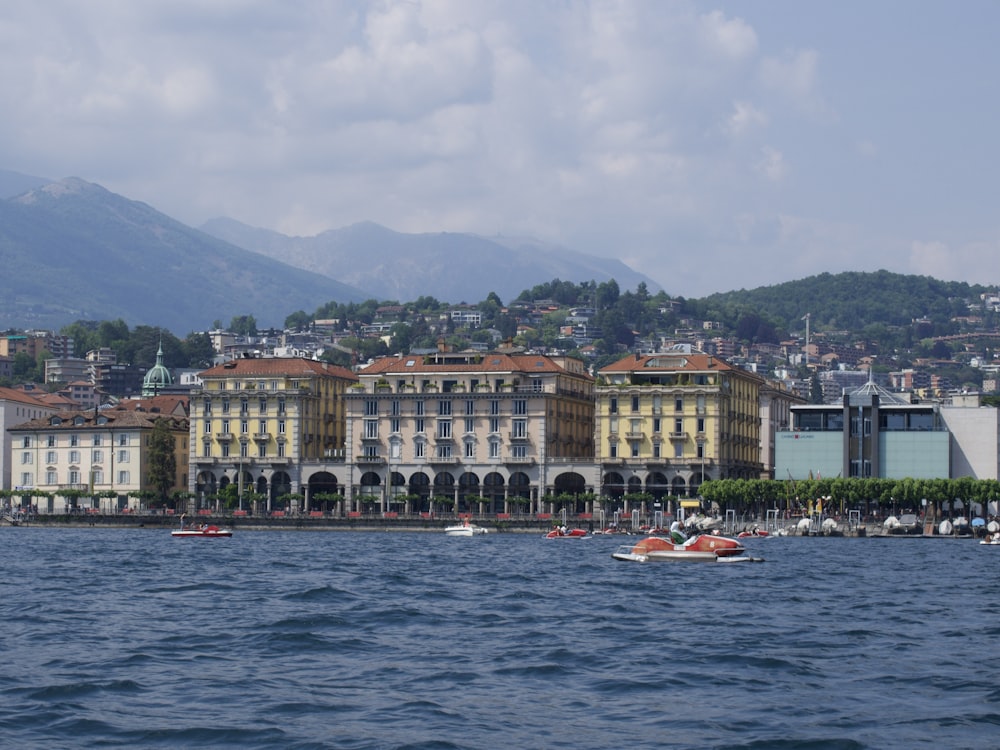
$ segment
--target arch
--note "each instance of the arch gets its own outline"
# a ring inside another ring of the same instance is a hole
[[[646,483],[646,492],[650,494],[657,499],[662,499],[665,495],[669,493],[670,486],[666,477],[662,472],[651,472],[647,478]]]
[[[584,477],[578,473],[574,472],[567,472],[557,475],[554,482],[554,491],[558,494],[566,493],[576,495],[583,494],[586,490],[586,483]]]
[[[672,481],[671,488],[671,494],[675,496],[683,496],[686,492],[686,482],[682,476],[675,476]]]
[[[309,478],[307,486],[310,497],[319,494],[338,494],[339,486],[336,476],[329,472],[322,471],[314,474]]]
[[[625,492],[625,484],[624,479],[620,473],[616,472],[607,472],[603,478],[603,483],[602,494],[613,497],[622,497]]]
[[[207,471],[203,471],[198,473],[196,477],[195,490],[196,494],[212,495],[216,494],[219,488],[218,481],[214,473]]]
[[[273,500],[281,496],[292,492],[291,476],[286,471],[275,471],[271,478],[270,489],[270,498]],[[266,480],[261,477],[262,484],[258,486],[266,489]],[[261,488],[261,493],[265,490]]]
[[[364,496],[378,496],[381,492],[382,480],[378,473],[370,471],[362,473],[359,483],[359,493]]]
[[[459,492],[458,494],[459,502],[468,502],[469,499],[474,498],[474,501],[478,501],[480,494],[480,482],[477,474],[470,472],[465,472],[459,476]]]
[[[423,501],[430,497],[430,478],[424,472],[416,472],[410,476],[409,483],[409,494],[415,495],[419,496]]]
[[[504,491],[505,481],[503,476],[497,472],[490,472],[484,477],[482,495],[492,501],[502,501],[504,498]]]
[[[643,490],[643,486],[642,479],[639,477],[634,475],[628,478],[627,489],[628,494],[640,494]]]

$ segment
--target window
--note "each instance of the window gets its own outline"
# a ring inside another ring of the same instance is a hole
[[[68,475],[69,483],[72,485],[80,485],[80,474],[79,470],[70,470]]]
[[[21,460],[22,465],[29,465],[33,463],[33,458],[31,452],[23,452]]]
[[[375,419],[364,419],[364,439],[377,439],[379,436],[379,420]]]
[[[73,433],[70,437],[70,447],[77,447],[79,444],[79,435]]]
[[[130,472],[127,470],[120,470],[118,473],[118,478],[117,483],[120,485],[125,485],[130,483]]]
[[[285,414],[286,407],[285,400],[282,396],[278,400],[277,410],[278,414]]]
[[[267,420],[259,420],[258,427],[258,434],[262,435],[268,433],[267,424]]]
[[[425,458],[425,444],[421,441],[417,441],[414,445],[414,458]]]
[[[701,417],[697,418],[697,433],[705,433],[705,419]]]
[[[653,420],[653,434],[661,434],[661,418],[655,417]]]
[[[286,457],[286,445],[284,441],[282,441],[277,444],[277,453],[278,457]]]
[[[128,444],[128,435],[124,434],[123,434],[119,436],[119,440],[118,442],[119,446],[127,446]]]
[[[399,417],[392,417],[390,420],[390,431],[392,434],[396,434],[400,433],[401,421]]]
[[[222,422],[222,434],[226,435],[230,434],[230,420],[224,419]]]
[[[609,445],[609,458],[617,458],[618,454],[618,447],[617,443],[613,442]]]
[[[639,458],[640,454],[640,441],[630,441],[630,450],[631,458]]]
[[[640,397],[637,395],[633,395],[631,398],[631,412],[640,412]]]
[[[466,441],[464,444],[464,457],[467,459],[474,459],[475,455],[475,443],[472,441]]]
[[[95,446],[100,446],[101,444],[101,437],[103,437],[99,434],[95,434],[93,437],[93,443],[91,443]]]
[[[390,442],[389,451],[390,458],[399,461],[402,457],[402,447],[400,441],[397,440]]]
[[[129,450],[119,450],[117,460],[120,463],[125,463],[129,462]]]
[[[500,415],[500,400],[491,400],[490,403],[490,412],[489,410],[490,415]]]
[[[55,435],[48,435],[46,441],[47,447],[56,447],[56,439]],[[30,447],[30,437],[24,437],[24,447]]]
[[[420,434],[425,432],[425,420],[422,418],[416,418],[414,425],[414,429],[416,433]]]
[[[705,448],[704,443],[698,442],[696,450],[696,457],[700,459],[705,457]]]
[[[80,460],[80,452],[76,450],[69,451],[69,462],[72,464],[78,464]]]
[[[515,399],[512,404],[512,414],[522,416],[527,414],[527,401],[523,399]]]
[[[516,459],[522,459],[527,458],[527,445],[520,444],[511,446],[511,458]]]
[[[278,434],[282,434],[282,435],[286,433],[286,425],[285,420],[279,420],[277,424],[278,424]]]
[[[464,421],[464,431],[467,435],[474,432],[474,424],[475,420],[471,417],[466,417]]]
[[[51,485],[57,484],[57,471],[51,470],[46,472],[45,476],[46,478],[45,480],[46,484]]]
[[[202,457],[211,457],[211,442],[206,440],[203,443]]]
[[[203,430],[205,434],[211,434],[212,430],[212,423],[209,421],[205,421],[204,424],[204,430]]]
[[[642,419],[630,419],[630,432],[635,435],[642,432]]]
[[[653,442],[652,446],[653,454],[653,459],[661,459],[661,442]]]
[[[365,400],[365,410],[364,412],[365,416],[378,416],[378,404],[377,400]]]
[[[34,485],[33,473],[29,472],[23,472],[21,475],[21,480],[20,485],[26,487],[30,487]]]
[[[440,444],[436,446],[436,454],[437,458],[448,459],[452,457],[452,445],[445,443],[447,444]]]
[[[397,399],[391,400],[390,409],[390,415],[399,417],[401,413],[401,402]]]
[[[618,401],[617,397],[611,397],[609,400],[609,413],[614,414],[618,412]]]
[[[679,398],[675,398],[675,411],[679,412],[683,412],[683,398],[677,397]]]
[[[91,459],[93,463],[103,463],[103,450],[93,450],[92,453],[92,457]]]
[[[230,446],[228,442],[221,443],[221,454],[224,458],[230,456]]]
[[[374,459],[378,458],[378,445],[365,445],[363,451],[363,457],[370,459]]]
[[[92,472],[93,482],[95,485],[104,484],[103,470],[99,469],[94,469]]]
[[[674,426],[674,434],[680,434],[684,432],[683,423],[683,419],[675,419]]]
[[[249,433],[249,424],[247,419],[242,419],[240,425],[241,423],[241,434],[245,435]]]
[[[438,414],[444,416],[450,416],[452,413],[452,402],[448,400],[440,400],[438,403]]]
[[[259,400],[259,414],[267,414],[267,398],[262,396]]]
[[[674,458],[678,458],[678,459],[683,457],[683,443],[676,443],[674,447]]]
[[[498,434],[500,431],[500,421],[498,417],[489,417],[489,433],[494,434]]]
[[[258,457],[267,457],[267,443],[263,441],[257,442],[258,448]]]
[[[437,425],[437,437],[441,439],[450,439],[452,436],[452,425],[451,420],[438,420]]]
[[[527,437],[527,420],[523,419],[513,419],[511,426],[512,429],[511,434],[511,438],[522,439]]]
[[[495,459],[499,458],[500,454],[500,443],[497,441],[491,441],[489,444],[489,456],[491,459]]]
[[[240,457],[245,458],[249,457],[249,442],[240,442]]]
[[[56,451],[48,451],[46,454],[46,464],[53,464],[57,463],[57,455]]]
[[[465,415],[475,415],[475,402],[472,398],[465,401]]]
[[[228,414],[230,410],[230,404],[228,398],[223,398],[221,402],[221,410],[223,414]]]

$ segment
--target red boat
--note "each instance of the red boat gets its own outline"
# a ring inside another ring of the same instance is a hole
[[[545,535],[545,538],[583,538],[588,536],[588,532],[584,529],[576,528],[564,530],[556,528]]]
[[[206,525],[202,526],[194,526],[172,531],[172,536],[179,538],[224,538],[232,536],[232,530],[223,528],[213,525]]]
[[[737,539],[711,534],[699,534],[681,543],[662,537],[647,537],[631,545],[623,545],[611,555],[614,559],[638,562],[671,561],[718,562],[760,562],[761,558],[753,558],[745,555],[746,550]]]
[[[757,537],[765,537],[769,536],[769,532],[754,528],[753,530],[740,532],[737,536],[738,538]]]

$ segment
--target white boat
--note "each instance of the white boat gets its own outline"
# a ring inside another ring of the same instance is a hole
[[[474,525],[468,522],[459,525],[449,526],[445,528],[445,534],[449,536],[459,536],[468,537],[488,534],[488,529]]]
[[[231,529],[223,528],[214,525],[210,526],[193,526],[171,531],[172,536],[176,538],[224,538],[231,537],[233,533]]]

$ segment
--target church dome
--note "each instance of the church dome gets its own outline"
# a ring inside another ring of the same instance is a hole
[[[155,396],[166,387],[172,385],[173,380],[169,371],[163,364],[162,340],[158,348],[156,364],[146,373],[143,380],[142,396]]]

